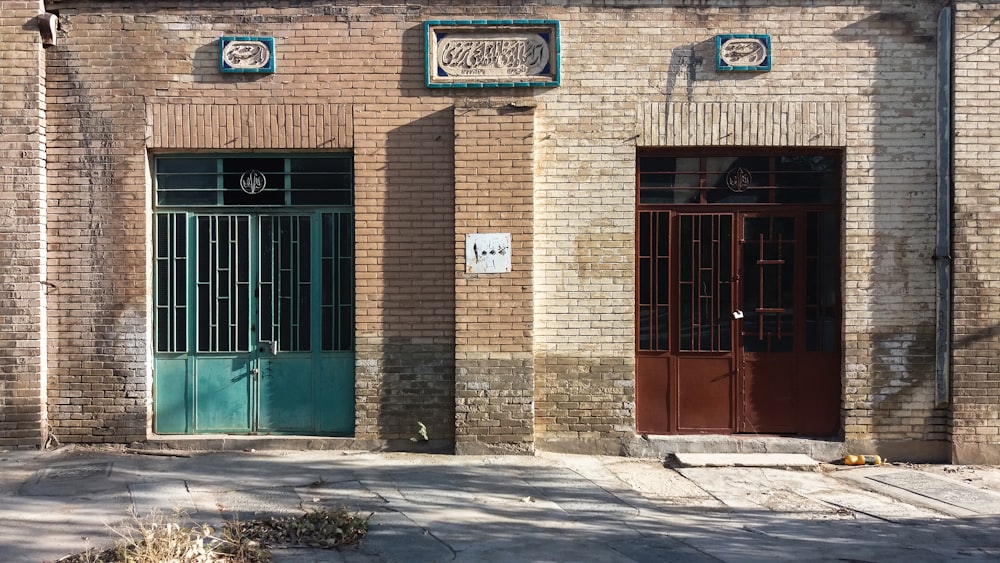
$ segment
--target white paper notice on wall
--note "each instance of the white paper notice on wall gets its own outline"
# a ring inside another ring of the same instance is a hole
[[[487,274],[492,273],[506,273],[511,272],[511,233],[477,233],[466,235],[466,272]]]

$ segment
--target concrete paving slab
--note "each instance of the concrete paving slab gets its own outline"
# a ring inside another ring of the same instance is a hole
[[[239,518],[243,520],[264,517],[272,515],[294,515],[303,513],[302,502],[293,487],[275,487],[264,489],[252,489],[219,491],[216,495],[219,511],[227,516]]]
[[[774,467],[665,467],[662,460],[555,454],[510,457],[324,452],[229,452],[170,457],[78,449],[0,460],[0,562],[48,562],[112,540],[110,526],[128,517],[128,506],[166,508],[186,497],[199,510],[189,519],[214,525],[229,509],[259,514],[344,505],[354,512],[374,513],[368,537],[360,547],[336,551],[295,548],[275,549],[276,563],[319,561],[354,563],[477,561],[604,561],[621,562],[874,561],[896,563],[919,561],[995,561],[1000,553],[1000,515],[968,512],[964,518],[925,507],[928,498],[900,487],[923,481],[904,478],[868,479],[901,470],[892,466],[820,471],[788,471]],[[921,491],[958,504],[972,498],[926,487]],[[71,474],[92,482],[84,488],[69,486]],[[986,467],[977,472],[985,484]]]
[[[304,509],[336,509],[347,506],[352,512],[363,513],[379,512],[386,509],[389,501],[366,488],[359,480],[346,481],[329,483],[323,482],[294,488]]]
[[[924,472],[914,472],[889,465],[874,467],[861,466],[833,472],[831,476],[839,480],[850,484],[848,489],[868,491],[931,513],[937,517],[946,516],[954,518],[967,518],[981,516],[977,512],[969,508],[934,498],[933,496],[910,491],[908,487],[897,486],[892,483],[901,483],[905,485],[908,477],[916,473],[920,474]],[[882,478],[891,475],[899,475],[895,477]]]
[[[958,482],[948,480],[924,473],[912,471],[898,471],[890,473],[869,476],[868,479],[905,490],[918,495],[981,515],[1000,515],[1000,495],[971,487]]]
[[[112,470],[113,464],[109,462],[89,463],[82,463],[61,464],[39,470],[30,481],[21,488],[20,494],[26,496],[68,496],[73,495],[80,496],[114,488],[116,485],[109,480]]]
[[[803,454],[769,453],[740,453],[736,454],[700,453],[674,453],[671,458],[681,467],[766,467],[790,469],[813,469],[819,467],[819,462]]]
[[[904,523],[908,521],[919,521],[924,522],[938,520],[943,516],[939,513],[927,510],[890,498],[862,491],[845,490],[823,491],[815,495],[816,498],[828,504],[847,510],[851,513],[858,513],[886,521],[897,523]]]
[[[198,511],[193,499],[184,481],[174,480],[166,480],[162,482],[144,483],[134,483],[129,485],[128,489],[131,496],[132,506],[136,515],[141,517],[156,513],[171,513],[177,511],[183,512],[191,516],[195,515]]]

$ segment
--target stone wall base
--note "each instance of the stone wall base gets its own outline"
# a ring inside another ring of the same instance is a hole
[[[955,442],[951,444],[951,463],[965,465],[1000,465],[1000,443],[996,442],[985,443],[981,442],[969,443]]]
[[[472,439],[460,439],[456,440],[454,451],[455,455],[534,455],[535,451],[533,442],[488,442]]]
[[[852,440],[845,440],[844,446],[846,453],[853,454],[878,455],[891,462],[938,463],[947,463],[951,457],[950,452],[951,445],[946,440]]]

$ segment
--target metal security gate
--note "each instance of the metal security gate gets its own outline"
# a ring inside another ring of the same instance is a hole
[[[159,433],[204,433],[346,435],[353,433],[354,415],[353,290],[353,220],[350,208],[295,204],[295,185],[315,185],[320,178],[338,187],[344,178],[322,171],[340,160],[304,163],[312,173],[299,172],[293,158],[185,158],[157,160],[158,200],[161,206],[155,217],[155,305],[154,430]],[[217,210],[201,205],[185,210],[169,209],[184,197],[205,204],[207,188],[188,188],[192,192],[178,196],[172,185],[210,184],[209,176],[215,176]],[[286,193],[266,201],[248,197],[262,185],[279,180]],[[231,193],[235,172],[226,174],[227,165],[240,172],[239,194]],[[343,201],[343,194],[331,189],[323,203]],[[244,168],[261,174],[244,190],[247,176]],[[218,171],[191,172],[200,165]],[[303,182],[295,173],[312,175]],[[269,176],[258,170],[270,166]],[[271,202],[273,208],[253,205]]]
[[[840,387],[840,294],[838,226],[839,168],[835,155],[750,155],[744,156],[649,156],[640,160],[637,248],[637,429],[649,433],[748,433],[834,435],[839,427]]]

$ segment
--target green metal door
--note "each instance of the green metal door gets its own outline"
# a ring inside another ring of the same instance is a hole
[[[258,404],[257,431],[280,433],[342,433],[353,428],[354,416],[353,354],[348,348],[350,340],[347,335],[353,328],[350,278],[344,274],[351,271],[350,216],[342,213],[315,213],[311,215],[280,215],[259,217],[259,260],[256,296],[259,324],[251,329],[257,334]],[[334,342],[338,334],[343,341]]]
[[[155,298],[154,429],[157,433],[195,433],[351,435],[354,427],[353,276],[353,219],[349,209],[327,208],[259,209],[235,210],[228,206],[223,209],[163,210],[155,213]]]
[[[157,310],[158,348],[177,348],[176,352],[157,352],[155,369],[156,432],[167,433],[224,433],[349,434],[353,431],[354,401],[353,353],[350,348],[351,310],[350,214],[318,211],[306,214],[217,214],[167,213],[157,215],[158,296],[165,298]]]

